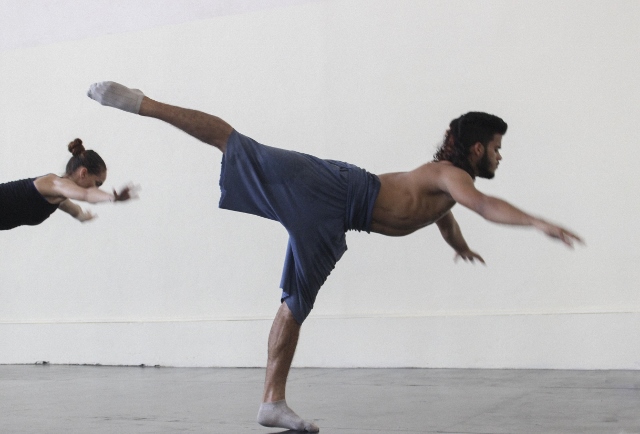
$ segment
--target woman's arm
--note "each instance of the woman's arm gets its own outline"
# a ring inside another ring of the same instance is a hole
[[[86,202],[90,203],[113,202],[116,200],[116,195],[103,191],[96,187],[86,188],[82,188],[69,179],[57,177],[51,180],[50,188],[53,195]]]
[[[90,211],[84,210],[78,205],[74,203],[71,200],[67,199],[59,204],[59,209],[67,213],[81,222],[88,221],[98,217]]]
[[[53,199],[57,198],[61,200],[68,199],[72,199],[92,203],[125,201],[135,197],[135,188],[130,185],[126,187],[118,194],[114,189],[113,193],[106,192],[96,187],[84,188],[79,186],[69,179],[63,178],[53,175],[47,175],[40,178],[36,179],[35,184],[39,192],[47,199]]]

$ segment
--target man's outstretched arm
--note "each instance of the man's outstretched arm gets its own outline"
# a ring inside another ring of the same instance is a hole
[[[549,236],[558,239],[570,247],[573,247],[574,242],[583,242],[580,237],[566,229],[529,214],[501,199],[483,194],[476,189],[470,176],[461,170],[454,169],[442,178],[442,189],[447,191],[456,202],[476,212],[487,220],[497,223],[503,224],[525,226],[532,226]]]
[[[469,249],[469,248],[461,232],[460,228],[451,211],[450,211],[439,219],[436,223],[444,240],[457,252],[454,260],[461,258],[465,261],[469,260],[472,262],[477,259],[484,264],[485,262],[481,256]]]

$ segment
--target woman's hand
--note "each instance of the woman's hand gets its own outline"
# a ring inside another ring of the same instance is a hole
[[[113,193],[114,197],[114,201],[126,201],[132,199],[137,199],[138,197],[139,186],[136,186],[132,184],[129,184],[123,188],[119,194],[114,188]]]

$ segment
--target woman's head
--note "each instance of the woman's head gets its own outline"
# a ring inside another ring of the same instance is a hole
[[[68,149],[73,155],[66,165],[66,175],[80,186],[85,188],[94,187],[100,187],[106,178],[107,167],[103,159],[93,150],[85,150],[81,139],[77,138],[68,144]]]

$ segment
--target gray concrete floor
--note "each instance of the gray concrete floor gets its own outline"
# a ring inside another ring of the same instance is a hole
[[[476,434],[583,433],[640,434],[640,371],[561,371],[505,370],[403,369],[293,369],[290,376],[287,400],[292,408],[305,418],[315,420],[324,434],[393,433],[472,433]],[[275,433],[292,432],[258,426],[255,420],[262,390],[264,369],[118,367],[34,365],[8,366],[0,366],[0,434],[35,433],[93,434],[132,433]]]

